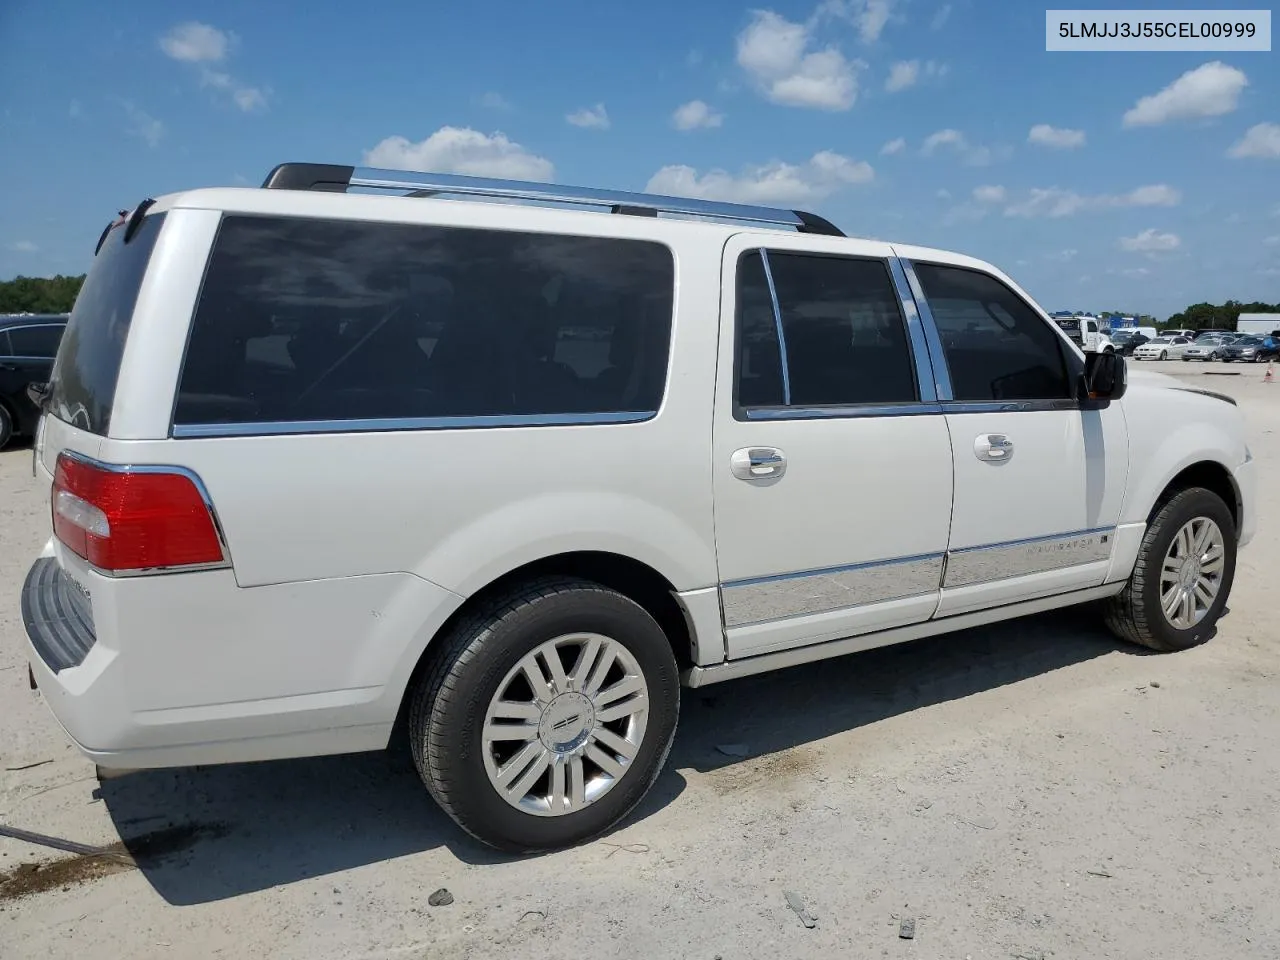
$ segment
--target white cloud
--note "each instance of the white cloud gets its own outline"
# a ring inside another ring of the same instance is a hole
[[[864,183],[875,178],[871,165],[830,151],[821,151],[804,163],[797,165],[777,161],[747,169],[737,176],[716,168],[701,175],[692,167],[681,165],[665,166],[652,176],[646,186],[646,192],[734,202],[755,203],[800,204],[822,198],[846,185]]]
[[[1121,270],[1120,274],[1129,278],[1142,278],[1148,276],[1151,272],[1149,268],[1143,267],[1137,267],[1133,268],[1126,268]]]
[[[156,147],[165,134],[165,126],[161,121],[151,116],[131,101],[120,101],[129,122],[127,130],[131,135],[139,137],[151,147]]]
[[[1273,246],[1280,245],[1280,235],[1272,235],[1263,239],[1264,245]]]
[[[1123,194],[1085,195],[1055,187],[1045,188],[1032,188],[1024,199],[1007,207],[1005,211],[1005,216],[1032,218],[1044,217],[1057,218],[1072,216],[1083,211],[1123,207],[1175,206],[1181,201],[1180,191],[1163,184],[1142,186]]]
[[[505,111],[513,109],[513,105],[501,94],[495,91],[490,91],[481,95],[478,101],[480,106],[486,109],[498,110]]]
[[[939,188],[935,194],[938,199],[945,200],[949,200],[952,195],[950,191],[944,188]]]
[[[610,128],[610,120],[603,103],[598,103],[593,107],[580,109],[565,116],[566,121],[570,124],[581,128],[606,130]]]
[[[934,15],[930,23],[931,30],[940,30],[948,21],[952,11],[952,6],[949,2],[941,6]]]
[[[831,110],[846,110],[852,107],[858,96],[857,71],[866,66],[859,61],[849,61],[835,46],[809,52],[812,39],[810,26],[791,22],[771,11],[755,11],[752,21],[737,37],[737,62],[749,75],[766,98],[779,105]]]
[[[70,101],[69,108],[69,116],[72,118],[78,118],[82,116],[82,108],[81,104],[78,100],[74,99]]]
[[[861,11],[857,15],[857,22],[861,39],[866,43],[874,43],[879,38],[890,18],[891,8],[891,0],[863,0]]]
[[[196,63],[221,61],[227,54],[230,44],[231,38],[228,34],[209,25],[192,21],[177,25],[159,39],[160,47],[167,56],[179,61]]]
[[[1074,248],[1067,248],[1053,253],[1047,254],[1046,259],[1057,262],[1066,263],[1073,261],[1078,254],[1078,250]]]
[[[1062,128],[1056,128],[1048,124],[1037,124],[1031,128],[1028,137],[1028,142],[1057,149],[1072,149],[1084,146],[1086,141],[1086,134],[1081,130]]]
[[[903,152],[906,148],[906,140],[901,137],[889,141],[884,144],[880,151],[880,155],[894,155]]]
[[[933,156],[941,147],[956,153],[967,165],[982,166],[989,164],[995,156],[995,152],[989,147],[971,143],[961,131],[949,128],[932,133],[924,140],[921,152],[925,156]]]
[[[678,130],[686,131],[703,128],[710,128],[721,127],[725,115],[713,111],[704,101],[694,100],[677,107],[672,116],[672,122]]]
[[[1228,152],[1228,156],[1235,158],[1251,158],[1280,159],[1280,124],[1272,123],[1259,123],[1248,130],[1243,138],[1233,145]]]
[[[161,48],[172,59],[198,65],[201,86],[213,88],[228,95],[232,103],[245,112],[265,110],[268,105],[268,92],[262,88],[243,83],[225,71],[213,69],[209,64],[224,61],[237,38],[233,35],[199,22],[188,22],[175,27],[159,39]]]
[[[1152,253],[1173,251],[1181,246],[1181,240],[1176,234],[1169,232],[1159,232],[1154,228],[1149,228],[1132,237],[1121,237],[1119,243],[1122,249],[1131,252]]]
[[[885,91],[892,93],[907,89],[919,82],[922,78],[929,79],[945,76],[949,68],[945,65],[932,60],[923,62],[917,60],[893,62],[885,84]]]
[[[35,243],[29,240],[20,240],[10,243],[8,246],[11,251],[22,253],[33,253],[38,252],[39,248]]]
[[[1187,72],[1156,94],[1142,98],[1124,115],[1123,122],[1126,127],[1161,124],[1177,120],[1218,116],[1235,111],[1240,95],[1249,82],[1242,71],[1215,60]]]
[[[1006,191],[1004,187],[999,185],[983,185],[975,188],[972,193],[973,199],[982,203],[1000,203],[1004,201],[1006,197]]]
[[[429,171],[521,180],[550,181],[554,174],[553,163],[532,153],[499,132],[489,136],[473,129],[444,126],[422,141],[415,143],[401,136],[389,136],[364,154],[364,164],[376,167]]]

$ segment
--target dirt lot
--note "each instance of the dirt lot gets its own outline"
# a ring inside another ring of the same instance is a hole
[[[47,517],[30,474],[30,448],[0,454],[0,823],[96,845],[125,842],[115,859],[84,859],[5,839],[0,848],[0,957],[204,957],[363,958],[612,957],[1221,958],[1280,957],[1280,844],[1279,653],[1280,549],[1270,531],[1280,500],[1280,384],[1262,384],[1262,368],[1146,363],[1240,398],[1260,469],[1262,532],[1241,558],[1229,616],[1209,645],[1178,655],[1148,655],[1113,641],[1088,610],[1066,612],[856,656],[698,691],[687,691],[672,762],[645,806],[613,837],[570,852],[525,859],[500,858],[460,836],[403,766],[381,755],[146,773],[98,784],[27,683],[17,596],[26,568],[46,535]],[[789,907],[783,891],[796,892],[818,920],[809,930]],[[441,886],[454,893],[452,905],[429,907],[428,895]],[[915,920],[915,940],[899,939],[900,920]],[[745,759],[716,750],[745,744]]]

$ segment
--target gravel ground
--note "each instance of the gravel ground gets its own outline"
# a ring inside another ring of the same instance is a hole
[[[137,774],[99,785],[27,683],[17,596],[25,571],[47,534],[47,510],[30,474],[30,448],[0,453],[0,823],[129,852],[131,857],[87,859],[0,839],[0,957],[268,957],[275,958],[746,957],[1084,958],[1280,956],[1280,836],[1273,827],[1280,793],[1277,562],[1270,524],[1280,496],[1280,384],[1262,384],[1262,368],[1145,363],[1239,398],[1260,470],[1262,533],[1241,556],[1230,612],[1212,643],[1184,654],[1150,655],[1112,640],[1089,610],[1069,611],[877,651],[686,693],[670,767],[640,811],[606,841],[532,859],[499,857],[459,835],[397,758],[371,755]],[[788,904],[788,891],[817,919],[809,929]],[[445,886],[453,903],[431,907],[428,895]],[[914,920],[914,940],[899,937],[903,920]]]

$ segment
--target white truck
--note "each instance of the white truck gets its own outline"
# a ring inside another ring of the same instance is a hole
[[[1241,313],[1237,319],[1236,329],[1237,333],[1259,336],[1265,336],[1273,334],[1280,330],[1280,313]]]
[[[43,396],[33,465],[51,500],[51,536],[22,588],[27,658],[42,697],[79,750],[108,772],[409,747],[426,789],[462,828],[489,844],[518,852],[567,846],[607,832],[650,791],[674,740],[682,686],[695,687],[1071,605],[1099,602],[1114,633],[1160,652],[1209,641],[1229,599],[1238,551],[1255,533],[1256,464],[1232,399],[1170,377],[1132,371],[1118,353],[1081,352],[1013,280],[991,264],[956,252],[852,237],[805,211],[413,172],[285,163],[258,189],[198,189],[145,202],[104,232]]]
[[[1114,351],[1114,345],[1098,318],[1090,316],[1076,316],[1072,317],[1055,317],[1054,321],[1084,353],[1109,353]]]

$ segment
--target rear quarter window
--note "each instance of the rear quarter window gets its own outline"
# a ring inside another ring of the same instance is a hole
[[[97,254],[80,291],[61,340],[51,379],[50,412],[57,418],[94,434],[107,435],[124,346],[127,338],[138,293],[165,215],[161,213],[145,217],[127,244],[123,242],[124,227],[112,229]]]
[[[665,388],[674,295],[674,259],[668,247],[647,241],[415,225],[229,215],[220,226],[190,334],[174,415],[175,428],[190,426],[297,424],[374,420],[389,428],[437,418],[596,419],[641,419],[657,412]]]

